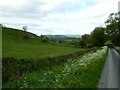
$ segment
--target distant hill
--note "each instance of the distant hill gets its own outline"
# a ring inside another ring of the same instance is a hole
[[[82,35],[76,34],[69,34],[64,36],[68,37],[79,38],[81,38]]]
[[[59,40],[64,40],[62,41],[71,40],[75,40],[80,38],[82,36],[80,35],[44,35],[50,39]]]

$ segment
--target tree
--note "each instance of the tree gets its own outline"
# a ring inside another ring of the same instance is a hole
[[[24,32],[22,32],[22,36],[24,39],[28,39],[29,37],[29,33],[27,31],[27,26],[23,26],[23,28]]]
[[[96,27],[92,33],[91,34],[91,40],[93,41],[91,41],[94,46],[100,46],[104,45],[105,39],[104,28],[102,27]]]
[[[81,40],[80,38],[79,44],[81,47],[85,47],[91,44],[91,36],[88,34],[84,34],[83,36],[82,34]]]
[[[109,40],[105,42],[104,45],[109,47],[113,47],[115,45]]]
[[[3,27],[2,23],[1,25],[0,23],[0,27]]]
[[[7,27],[3,24],[0,24],[0,27]]]
[[[27,31],[27,26],[23,26],[23,30],[26,31]]]
[[[120,46],[120,17],[119,19],[120,12],[116,13],[111,13],[105,23],[106,25],[105,33],[108,38],[108,40],[110,40],[117,45],[119,44]]]

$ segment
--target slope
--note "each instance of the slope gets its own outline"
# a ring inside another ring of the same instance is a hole
[[[44,38],[28,32],[25,32],[21,30],[9,28],[5,28],[5,26],[2,30],[2,38],[3,42],[2,40],[3,50],[3,57],[14,57],[19,59],[24,58],[35,58],[52,57],[62,55],[70,54],[70,53],[78,51],[80,49],[68,46],[59,45],[55,43],[43,42],[44,40]],[[26,34],[30,37],[26,39],[24,37],[24,34]]]

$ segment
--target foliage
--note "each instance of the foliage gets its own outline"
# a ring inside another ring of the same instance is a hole
[[[81,40],[80,38],[79,45],[82,47],[86,47],[84,46],[89,47],[88,45],[92,44],[91,43],[91,36],[88,34],[84,34],[83,36],[82,34]]]
[[[105,37],[104,30],[106,30],[102,27],[97,27],[93,30],[95,31],[92,31],[90,35],[88,34],[86,34],[82,35],[81,39],[79,41],[79,45],[82,47],[88,47],[99,46],[103,46],[105,42]]]
[[[103,46],[105,41],[105,39],[104,28],[100,27],[96,27],[92,33],[91,32],[92,44],[95,46]]]
[[[92,31],[90,35],[86,34],[83,35],[79,42],[79,44],[81,47],[85,47],[87,44],[91,46],[103,46],[105,42],[109,40],[113,42],[115,45],[119,45],[120,47],[120,20],[119,15],[120,17],[120,12],[116,13],[111,13],[105,23],[106,25],[106,27],[97,27]]]
[[[116,45],[120,45],[120,17],[119,19],[120,12],[116,13],[111,13],[109,17],[106,21],[105,24],[106,22],[106,28],[105,33],[108,39],[108,40],[112,40],[112,42]]]
[[[43,38],[42,39],[41,42],[45,43],[49,42],[49,39],[43,35],[39,36]]]
[[[25,31],[21,32],[22,37],[21,35],[21,37],[25,38],[23,39],[28,39],[29,37],[29,33],[27,31],[27,26],[23,26],[23,30]]]
[[[115,45],[109,40],[107,41],[106,41],[104,45],[109,47],[113,47]]]
[[[116,46],[115,48],[118,52],[120,55],[120,47]]]
[[[23,26],[23,30],[26,31],[27,31],[27,26]]]

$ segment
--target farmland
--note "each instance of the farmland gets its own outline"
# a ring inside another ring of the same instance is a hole
[[[24,74],[21,78],[20,80],[16,81],[11,83],[11,82],[5,85],[4,87],[21,88],[96,88],[97,85],[99,80],[101,71],[104,65],[107,54],[107,48],[105,47],[101,50],[99,50],[93,53],[94,52],[88,53],[86,54],[81,57],[79,57],[75,59],[70,59],[64,64],[56,67],[51,70],[46,70],[41,72],[37,72],[29,74]]]
[[[1,60],[0,64],[1,72],[1,77],[0,88],[4,90],[13,89],[17,90],[24,89],[39,89],[43,88],[51,89],[76,88],[85,89],[90,88],[94,90],[105,88],[120,88],[120,42],[120,1],[118,0],[113,1],[113,0],[96,0],[90,0],[92,1],[84,0],[38,0],[11,0],[11,2],[7,2],[6,0],[2,0],[0,3],[1,12],[0,19],[0,56]]]
[[[21,37],[19,33],[20,33],[20,30],[16,30],[8,28],[4,28],[6,29],[3,29],[3,57],[14,57],[19,59],[26,58],[39,58],[48,57],[52,57],[56,56],[69,54],[73,52],[79,51],[80,49],[68,46],[59,45],[57,44],[45,43],[41,42],[42,39],[41,38],[34,35],[34,37],[35,38],[26,40],[22,38]]]
[[[27,34],[32,35],[32,37],[26,38],[28,39],[23,38],[21,32],[24,33],[23,31],[10,28],[3,28],[2,32],[3,36],[2,40],[3,40],[2,46],[3,50],[3,61],[2,59],[3,66],[3,70],[2,68],[3,74],[3,78],[2,76],[3,82],[3,88],[63,88],[78,87],[82,88],[89,87],[96,87],[98,83],[100,76],[107,54],[107,49],[106,47],[102,48],[93,48],[87,49],[77,48],[72,46],[59,44],[57,43],[52,43],[48,41],[46,42],[43,37],[40,37],[33,34],[27,32]],[[97,70],[96,71],[96,72],[93,71]]]

